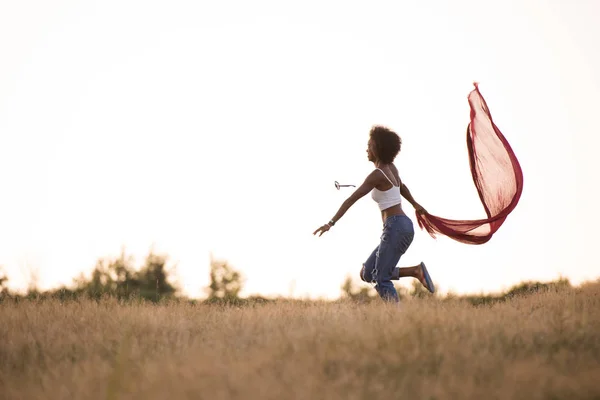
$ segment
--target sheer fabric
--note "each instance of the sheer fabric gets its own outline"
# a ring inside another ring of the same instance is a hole
[[[523,187],[523,174],[519,163],[509,143],[495,124],[485,101],[479,90],[476,82],[475,89],[471,91],[468,97],[470,108],[470,122],[467,128],[467,145],[472,177],[487,217],[482,219],[474,220],[456,220],[444,218],[426,213],[416,215],[420,228],[426,230],[433,238],[437,234],[441,234],[461,242],[469,244],[481,244],[490,240],[492,236],[500,227],[518,203]]]

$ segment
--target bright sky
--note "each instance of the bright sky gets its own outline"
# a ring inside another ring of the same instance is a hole
[[[458,219],[485,217],[469,173],[465,137],[469,114],[467,96],[476,80],[497,124],[515,150],[524,172],[524,191],[519,205],[491,241],[481,246],[466,245],[441,237],[435,240],[418,229],[411,205],[404,206],[419,232],[399,266],[425,261],[442,292],[497,292],[524,280],[551,280],[563,275],[575,283],[600,277],[597,247],[599,147],[600,72],[600,2],[595,0],[433,1],[175,1],[0,1],[0,260],[14,287],[25,287],[29,271],[38,271],[42,289],[69,282],[81,272],[90,272],[98,258],[118,255],[123,247],[141,263],[151,247],[169,255],[185,294],[197,297],[208,282],[209,255],[227,260],[246,276],[245,293],[336,298],[347,273],[358,279],[359,268],[379,241],[381,222],[376,204],[368,196],[359,201],[330,232],[317,239],[311,232],[331,218],[351,189],[336,191],[333,182],[360,184],[372,169],[365,152],[370,126],[384,124],[400,133],[404,145],[396,164],[416,199],[433,214]]]

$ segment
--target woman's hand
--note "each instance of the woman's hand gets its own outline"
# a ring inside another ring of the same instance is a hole
[[[325,224],[317,229],[313,234],[314,235],[318,233],[319,233],[319,237],[324,233],[328,231],[331,227],[329,224]]]
[[[416,212],[419,214],[423,214],[428,212],[421,206],[421,205],[417,203],[414,207]]]

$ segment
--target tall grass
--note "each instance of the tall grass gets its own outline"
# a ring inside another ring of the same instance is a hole
[[[282,302],[237,308],[173,302],[169,304],[121,303],[114,299],[69,301],[62,303],[58,300],[7,302],[0,303],[0,399],[9,399],[401,399],[600,399],[600,283],[574,288],[564,288],[515,297],[501,303],[476,307],[463,300],[409,299],[397,307],[381,303],[357,304],[350,302],[322,303]]]

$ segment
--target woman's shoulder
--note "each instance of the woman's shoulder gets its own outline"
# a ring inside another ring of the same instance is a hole
[[[397,179],[399,183],[400,186],[402,186],[402,180],[401,178],[398,170],[394,163],[392,163],[391,162],[390,167],[394,175]]]

